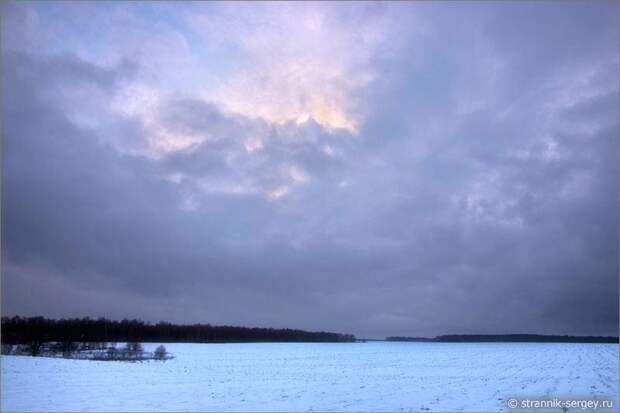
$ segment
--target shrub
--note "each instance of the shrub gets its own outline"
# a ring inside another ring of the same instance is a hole
[[[118,351],[116,347],[109,347],[107,350],[107,358],[113,360],[117,358],[118,356]]]
[[[167,352],[165,346],[161,345],[157,347],[153,355],[154,359],[160,360],[164,360],[166,357]]]
[[[13,350],[13,345],[9,344],[2,344],[1,347],[1,354],[4,355],[8,355],[12,354]]]

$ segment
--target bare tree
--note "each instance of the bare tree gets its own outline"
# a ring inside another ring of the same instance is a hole
[[[137,342],[130,342],[126,344],[126,352],[129,358],[138,358],[142,357],[143,353],[143,348],[141,344]]]
[[[78,350],[79,346],[78,344],[72,341],[68,340],[61,342],[61,348],[62,354],[64,358],[70,358],[75,351]]]
[[[27,344],[27,349],[30,355],[33,356],[37,356],[40,354],[42,345],[43,345],[43,341],[35,340],[28,343]]]

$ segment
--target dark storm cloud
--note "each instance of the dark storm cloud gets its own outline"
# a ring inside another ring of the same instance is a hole
[[[363,336],[525,332],[571,334],[616,334],[618,322],[618,20],[616,3],[480,5],[476,4],[392,5],[376,12],[383,18],[394,19],[388,11],[401,10],[400,25],[415,17],[425,22],[425,30],[410,32],[399,53],[379,52],[371,67],[382,76],[353,95],[368,104],[359,133],[328,127],[316,121],[275,123],[231,112],[223,105],[194,96],[163,96],[146,115],[118,110],[108,102],[127,102],[126,88],[142,81],[142,63],[127,58],[112,65],[91,62],[70,54],[2,49],[3,175],[2,314],[128,317],[185,322],[203,322],[337,330]],[[190,145],[153,154],[150,144],[161,137],[190,137]],[[11,14],[24,20],[24,10]]]

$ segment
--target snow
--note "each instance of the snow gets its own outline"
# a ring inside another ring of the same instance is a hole
[[[504,400],[513,396],[591,398],[613,398],[616,412],[618,406],[619,346],[615,344],[509,343],[417,343],[370,342],[362,343],[164,344],[176,358],[166,361],[149,361],[136,363],[5,356],[1,357],[1,411],[381,411],[506,411]],[[146,344],[144,349],[152,351],[159,344]]]

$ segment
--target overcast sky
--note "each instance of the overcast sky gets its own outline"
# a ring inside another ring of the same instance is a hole
[[[329,3],[2,2],[2,315],[83,316],[328,330],[368,337],[470,333],[618,334],[619,2],[466,2]]]

